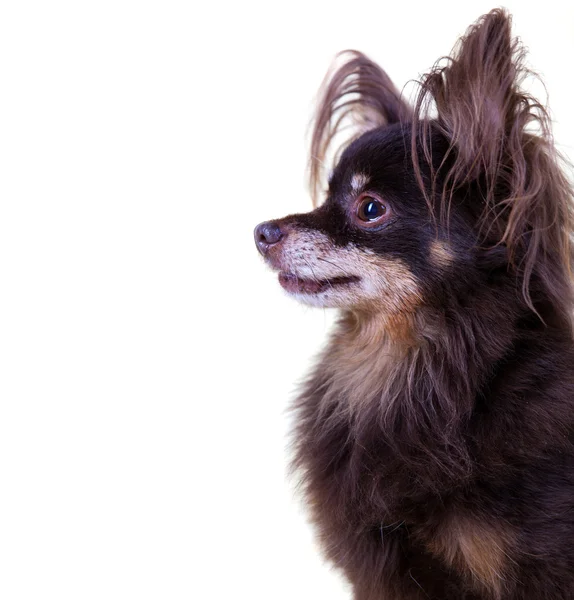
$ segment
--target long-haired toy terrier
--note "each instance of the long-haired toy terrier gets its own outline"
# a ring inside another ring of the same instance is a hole
[[[317,199],[324,165],[330,155],[336,157],[323,202],[313,211],[263,223],[255,229],[255,243],[268,264],[279,273],[279,284],[296,299],[314,306],[339,308],[340,317],[329,341],[295,403],[294,462],[325,555],[351,582],[355,600],[574,599],[574,354],[571,275],[572,191],[551,138],[546,109],[521,87],[527,74],[522,46],[511,34],[510,18],[504,10],[493,10],[468,29],[446,61],[440,62],[422,79],[415,103],[406,103],[383,70],[359,52],[344,53],[346,61],[327,77],[313,128],[310,164],[311,185]],[[362,128],[337,157],[332,143],[351,119]]]

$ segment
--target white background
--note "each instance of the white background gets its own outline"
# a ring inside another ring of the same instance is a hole
[[[430,68],[472,21],[494,6],[485,1],[207,2],[35,2],[3,1],[0,13],[0,598],[52,599],[345,599],[350,590],[322,563],[286,475],[286,406],[332,321],[331,313],[303,308],[285,297],[255,251],[251,231],[259,221],[311,208],[304,184],[306,160],[305,134],[316,91],[334,53],[345,48],[359,48],[381,63],[400,87]],[[574,10],[567,2],[508,2],[515,17],[515,30],[530,48],[530,62],[546,79],[560,149],[574,156],[573,94]]]

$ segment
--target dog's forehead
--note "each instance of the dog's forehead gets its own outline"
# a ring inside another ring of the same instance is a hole
[[[405,156],[410,149],[408,137],[410,128],[400,124],[395,124],[367,132],[353,142],[346,148],[333,172],[329,182],[329,190],[334,191],[347,191],[356,192],[360,191],[371,182],[378,179],[384,172],[404,163]]]

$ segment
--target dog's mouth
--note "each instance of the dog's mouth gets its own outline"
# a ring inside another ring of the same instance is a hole
[[[279,283],[285,290],[291,293],[308,294],[317,294],[330,289],[352,284],[358,282],[360,278],[356,276],[340,276],[328,279],[318,280],[305,279],[297,276],[291,273],[283,272],[279,272]]]

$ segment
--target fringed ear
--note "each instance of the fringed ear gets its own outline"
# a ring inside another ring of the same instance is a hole
[[[485,15],[468,29],[444,64],[438,63],[423,80],[415,108],[413,146],[422,139],[426,157],[430,163],[430,126],[437,127],[450,142],[450,151],[440,174],[441,188],[437,190],[438,172],[433,181],[433,193],[441,191],[440,213],[447,216],[451,195],[464,184],[475,183],[482,193],[485,202],[480,208],[481,243],[505,244],[512,265],[521,277],[522,291],[528,305],[533,308],[530,285],[533,274],[537,274],[547,294],[564,302],[565,297],[570,298],[570,236],[572,232],[572,190],[560,166],[560,159],[553,144],[549,117],[543,105],[519,88],[530,73],[523,65],[525,52],[519,41],[511,37],[511,19],[503,9],[496,9]],[[423,183],[416,153],[412,154],[421,187]],[[435,119],[430,116],[431,108],[436,108]]]
[[[321,86],[321,97],[313,124],[309,165],[310,179],[309,183],[314,205],[317,205],[321,191],[321,180],[330,154],[334,163],[342,149],[353,139],[364,132],[381,126],[412,118],[412,109],[402,99],[400,94],[386,73],[376,64],[360,52],[349,50],[339,54],[337,58],[344,58],[346,62],[337,68],[331,68]],[[332,147],[335,138],[348,126],[353,127],[355,135],[350,135],[336,152]]]

